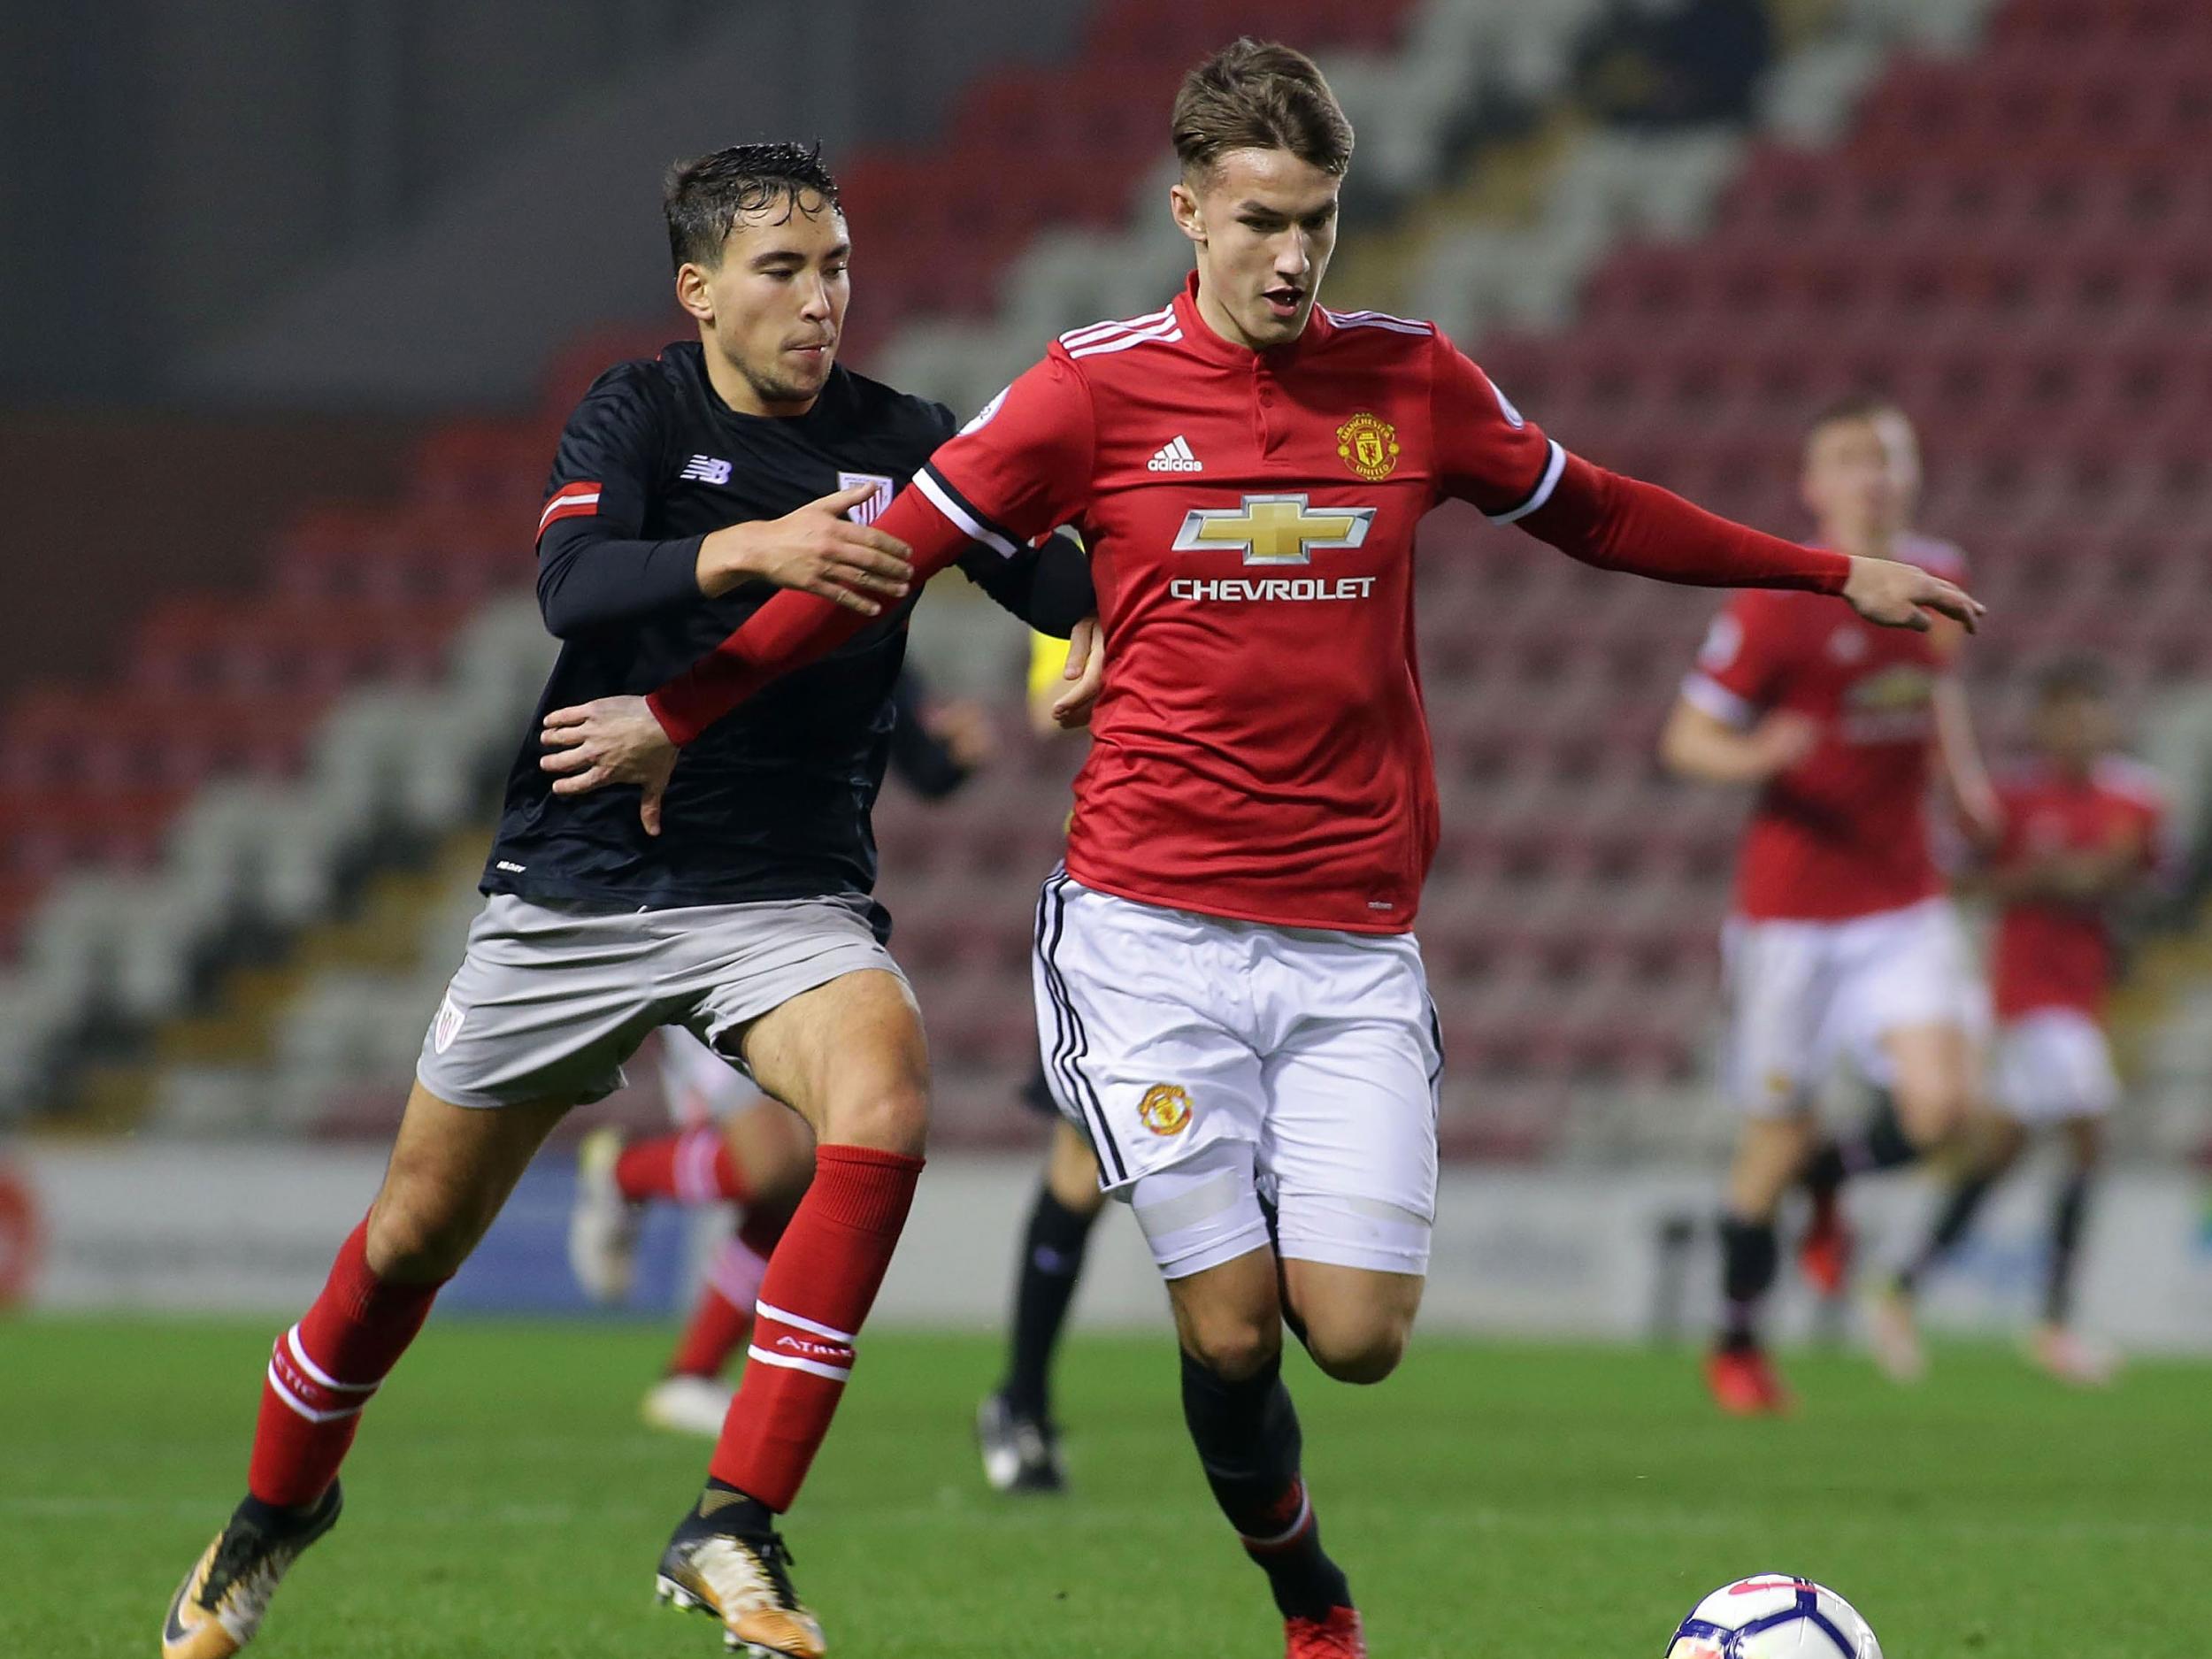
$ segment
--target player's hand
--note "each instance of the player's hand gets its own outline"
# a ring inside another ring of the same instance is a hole
[[[898,539],[845,517],[848,511],[875,495],[875,485],[856,485],[817,500],[778,519],[733,525],[703,538],[695,568],[701,593],[713,598],[748,580],[763,579],[780,587],[813,594],[871,617],[881,613],[884,603],[902,600],[911,588],[910,548]]]
[[[991,762],[997,751],[997,733],[990,711],[984,704],[972,700],[960,700],[940,704],[929,710],[923,722],[930,733],[944,745],[953,760],[965,772],[976,772]]]
[[[1816,719],[1795,710],[1778,710],[1768,714],[1746,735],[1763,778],[1779,777],[1809,757],[1821,741],[1823,730]]]
[[[1878,624],[1925,632],[1931,627],[1930,611],[1950,617],[1974,633],[1986,608],[1956,586],[1902,561],[1854,557],[1842,595],[1862,617]]]
[[[1103,686],[1105,655],[1098,618],[1094,616],[1079,620],[1071,634],[1070,648],[1063,678],[1067,683],[1051,704],[1050,716],[1056,725],[1065,731],[1087,727],[1094,706]]]
[[[557,795],[580,795],[617,782],[641,786],[641,821],[649,834],[660,834],[662,802],[679,753],[642,696],[623,695],[556,710],[546,715],[541,734],[541,746],[549,751],[540,761],[542,771],[558,774],[552,787]]]

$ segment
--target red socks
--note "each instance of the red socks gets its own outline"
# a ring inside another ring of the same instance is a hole
[[[365,1219],[345,1240],[321,1294],[300,1322],[278,1339],[265,1379],[249,1475],[251,1495],[273,1506],[297,1508],[315,1503],[334,1479],[357,1428],[359,1413],[424,1324],[441,1285],[389,1285],[374,1276],[365,1262]]]
[[[615,1179],[624,1197],[634,1202],[658,1197],[692,1205],[728,1201],[744,1202],[751,1196],[741,1170],[718,1128],[709,1126],[638,1141],[626,1148],[616,1163]]]
[[[671,1374],[718,1378],[732,1354],[744,1342],[751,1325],[763,1277],[787,1217],[780,1215],[749,1218],[736,1236],[724,1242],[709,1266],[699,1302],[683,1333],[670,1365]]]
[[[711,1476],[780,1512],[789,1508],[828,1428],[853,1363],[857,1333],[879,1290],[909,1211],[922,1159],[854,1146],[822,1145],[817,1150],[814,1179],[777,1246],[761,1286],[750,1362],[709,1467]]]

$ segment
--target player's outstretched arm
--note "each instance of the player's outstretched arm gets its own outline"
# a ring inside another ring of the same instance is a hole
[[[1972,631],[1985,608],[1955,585],[1900,561],[1859,558],[1792,543],[1707,511],[1659,487],[1610,472],[1569,454],[1557,483],[1546,503],[1517,521],[1522,528],[1586,563],[1672,582],[1697,586],[1798,588],[1838,595],[1868,619],[1882,625],[1926,630],[1932,611],[1951,617]]]
[[[661,803],[680,747],[771,680],[829,653],[867,625],[868,618],[856,610],[804,591],[787,590],[772,597],[709,655],[650,695],[603,698],[550,711],[541,732],[542,770],[556,775],[555,793],[577,795],[614,784],[634,784],[641,789],[641,820],[649,834],[660,831]],[[894,501],[874,528],[910,549],[914,581],[922,581],[951,564],[968,544],[968,535],[942,517],[918,491],[909,490]]]

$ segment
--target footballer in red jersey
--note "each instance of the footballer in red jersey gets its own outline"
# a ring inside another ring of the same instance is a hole
[[[1878,622],[1925,628],[1929,606],[1970,622],[1979,609],[1952,584],[1901,564],[1801,548],[1714,517],[1656,488],[1601,471],[1545,435],[1430,323],[1317,307],[1353,135],[1317,69],[1288,48],[1243,40],[1194,70],[1178,94],[1171,127],[1182,168],[1171,206],[1197,258],[1194,280],[1154,313],[1072,331],[938,452],[879,521],[926,574],[973,539],[1008,551],[1071,521],[1090,548],[1106,660],[1065,860],[1041,895],[1034,975],[1047,1067],[1061,1110],[1091,1136],[1109,1192],[1129,1203],[1168,1283],[1180,1340],[1184,1414],[1218,1505],[1270,1581],[1293,1659],[1344,1659],[1364,1652],[1346,1578],[1322,1549],[1279,1355],[1286,1324],[1333,1379],[1379,1382],[1403,1355],[1425,1280],[1436,1188],[1437,1027],[1411,930],[1439,818],[1411,615],[1414,532],[1431,507],[1455,497],[1593,564],[1684,582],[1797,588],[1841,596]],[[634,781],[650,806],[687,743],[777,674],[831,647],[844,631],[827,605],[775,602],[650,700],[606,698],[548,716],[548,764],[565,792]]]
[[[2117,752],[2116,727],[2101,668],[2079,659],[2056,664],[2039,680],[2033,724],[2035,757],[1999,781],[2001,831],[1974,883],[1997,907],[1991,984],[1997,1024],[1993,1134],[1970,1171],[1953,1185],[1925,1244],[1885,1294],[1882,1319],[1898,1331],[1900,1351],[1917,1354],[1909,1316],[1917,1283],[1965,1235],[1989,1192],[2039,1129],[2057,1128],[2068,1157],[2054,1206],[2042,1313],[2030,1348],[2037,1363],[2063,1381],[2093,1386],[2109,1379],[2115,1361],[2108,1350],[2076,1333],[2070,1321],[2074,1272],[2090,1184],[2102,1151],[2102,1123],[2120,1094],[2104,1031],[2105,1002],[2116,967],[2109,920],[2115,908],[2149,887],[2162,866],[2164,803],[2160,784],[2146,766]]]
[[[1775,1210],[1801,1175],[1815,1185],[1818,1214],[1809,1265],[1841,1272],[1833,1194],[1844,1175],[1903,1164],[1955,1134],[1976,1095],[1980,1003],[1977,982],[1930,843],[1927,798],[1939,778],[1970,824],[1989,826],[1996,811],[1948,666],[1959,634],[1887,631],[1799,594],[1750,592],[1733,598],[1713,625],[1662,741],[1666,762],[1686,777],[1756,787],[1723,949],[1730,1011],[1722,1087],[1745,1118],[1721,1222],[1724,1321],[1708,1371],[1716,1397],[1731,1410],[1775,1409],[1786,1400],[1758,1340],[1759,1312],[1776,1272]],[[1957,549],[1909,532],[1919,474],[1916,444],[1906,417],[1884,400],[1855,396],[1822,412],[1808,434],[1801,488],[1826,546],[1961,577]],[[1889,1101],[1868,1133],[1818,1148],[1813,1095],[1839,1059],[1848,1059]]]

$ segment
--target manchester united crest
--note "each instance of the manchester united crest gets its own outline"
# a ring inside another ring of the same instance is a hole
[[[1138,1114],[1144,1125],[1155,1134],[1164,1137],[1178,1134],[1188,1125],[1193,1112],[1187,1090],[1179,1085],[1163,1083],[1149,1087],[1141,1099]]]
[[[1356,413],[1337,429],[1338,453],[1355,474],[1369,482],[1379,482],[1388,477],[1396,466],[1401,450],[1394,426],[1370,412]]]

